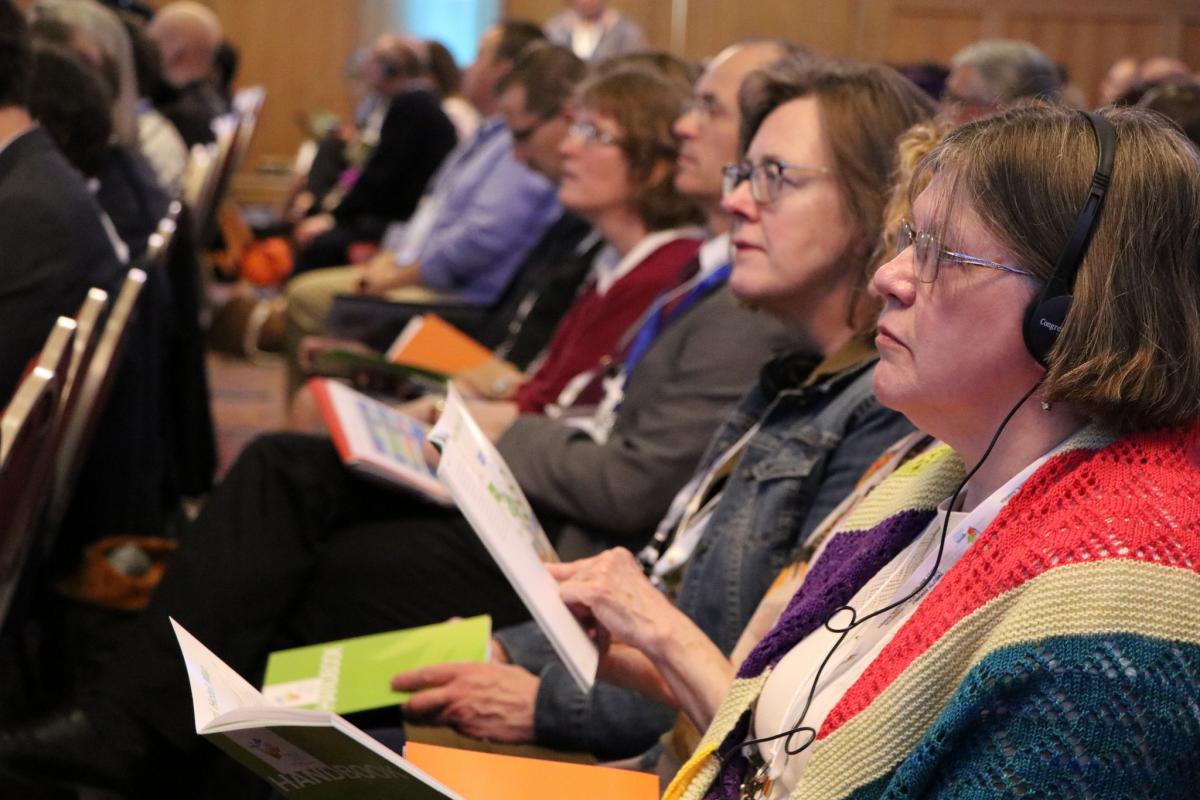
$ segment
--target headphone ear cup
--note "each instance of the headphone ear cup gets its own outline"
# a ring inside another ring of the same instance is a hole
[[[1071,295],[1059,295],[1039,301],[1034,301],[1026,311],[1023,327],[1023,339],[1030,354],[1041,366],[1047,366],[1048,355],[1053,346],[1069,312],[1072,301]]]

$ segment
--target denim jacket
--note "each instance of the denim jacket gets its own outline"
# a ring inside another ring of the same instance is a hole
[[[731,652],[763,595],[780,570],[802,553],[807,537],[850,491],[859,477],[887,447],[913,429],[904,417],[880,406],[870,389],[874,360],[858,343],[838,355],[854,354],[851,365],[806,381],[802,377],[780,386],[778,359],[764,370],[764,377],[717,430],[700,465],[703,470],[761,420],[730,477],[684,573],[676,604],[726,653]],[[604,759],[627,757],[647,750],[674,721],[675,712],[636,693],[600,682],[586,695],[579,691],[534,623],[496,633],[512,660],[541,676],[535,710],[535,732],[538,743],[556,748],[589,751]]]

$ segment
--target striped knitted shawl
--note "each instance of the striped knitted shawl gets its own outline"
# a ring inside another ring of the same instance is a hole
[[[1200,452],[1200,425],[1188,430],[1134,436],[1116,442],[1093,430],[1084,430],[1027,481],[832,710],[820,728],[808,767],[791,796],[808,800],[940,797],[1194,798],[1200,793]],[[694,754],[667,790],[666,800],[735,797],[748,765],[738,745],[747,738],[753,703],[778,661],[921,532],[961,478],[962,464],[944,447],[911,460],[883,482],[845,518],[774,628],[743,663],[728,695]]]

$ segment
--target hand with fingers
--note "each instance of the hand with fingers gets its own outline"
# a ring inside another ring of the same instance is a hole
[[[563,564],[547,564],[547,568],[560,583],[560,596],[593,638],[601,652],[600,677],[680,709],[705,729],[732,678],[732,669],[726,657],[697,625],[651,584],[630,550],[615,548],[590,558]]]
[[[414,692],[403,708],[404,718],[415,723],[449,726],[463,734],[491,741],[515,743],[533,742],[534,733],[534,710],[539,682],[536,676],[519,666],[497,663],[451,663],[422,668],[394,676],[391,683],[393,690]]]

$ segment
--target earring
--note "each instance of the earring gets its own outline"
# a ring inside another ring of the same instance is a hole
[[[1043,411],[1050,411],[1053,405],[1048,401],[1043,399],[1039,402]]]

